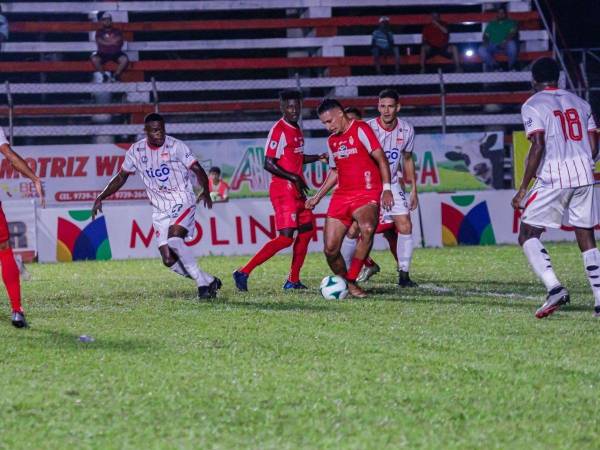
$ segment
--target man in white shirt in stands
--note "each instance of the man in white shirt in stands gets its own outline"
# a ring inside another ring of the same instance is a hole
[[[524,177],[519,189],[512,201],[513,208],[523,208],[519,238],[519,242],[536,275],[543,281],[548,292],[545,303],[536,311],[536,318],[547,317],[570,300],[569,293],[555,275],[548,252],[540,241],[540,237],[546,227],[561,228],[564,212],[568,211],[568,223],[575,228],[575,234],[582,256],[587,276],[595,298],[594,316],[600,317],[600,252],[596,247],[593,227],[598,223],[597,206],[594,201],[594,180],[593,165],[598,153],[596,127],[589,104],[574,94],[558,88],[558,81],[560,72],[558,64],[552,58],[540,58],[532,65],[533,85],[536,93],[522,105],[522,116],[528,138],[532,144],[527,159]],[[535,184],[528,190],[530,181],[535,178]]]

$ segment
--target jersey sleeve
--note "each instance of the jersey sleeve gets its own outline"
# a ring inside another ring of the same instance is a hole
[[[334,156],[333,155],[333,151],[331,147],[331,142],[329,138],[327,141],[327,145],[329,157],[329,167],[332,169],[336,169],[336,165]]]
[[[593,113],[592,112],[591,107],[589,107],[586,113],[587,115],[587,130],[590,131],[594,131],[598,130],[597,124],[596,124]]]
[[[190,168],[197,160],[190,149],[186,144],[182,142],[178,142],[177,154],[179,159],[184,163],[187,168]]]
[[[538,112],[534,108],[527,104],[524,104],[521,110],[522,118],[527,136],[528,137],[535,133],[540,132],[544,132],[545,130],[544,124]]]
[[[1,126],[0,128],[0,145],[9,144],[9,143],[3,130]]]
[[[121,169],[124,171],[132,174],[136,172],[136,168],[134,154],[133,156],[134,150],[134,146],[131,146],[127,151],[125,157],[125,159],[122,165]]]
[[[364,145],[367,150],[369,154],[378,149],[381,149],[382,147],[375,133],[369,125],[363,122],[359,124],[357,130],[358,140]]]
[[[408,153],[412,153],[414,149],[414,139],[415,135],[414,128],[411,124],[407,124],[407,134],[406,143],[404,149],[404,151]]]
[[[272,128],[269,133],[266,144],[266,156],[271,158],[275,158],[279,159],[282,155],[285,147],[287,144],[285,136],[283,129],[276,124]]]

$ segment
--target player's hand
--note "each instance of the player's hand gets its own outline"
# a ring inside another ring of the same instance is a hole
[[[418,199],[417,192],[414,190],[410,192],[409,207],[411,211],[415,210],[418,206]]]
[[[102,212],[102,201],[98,198],[97,198],[94,203],[92,209],[92,220],[96,219],[95,218],[98,214],[98,212]]]
[[[40,199],[42,209],[46,207],[45,193],[41,181],[38,177],[34,182],[34,186],[38,195]]]
[[[319,202],[320,201],[317,196],[313,196],[306,200],[305,204],[305,208],[309,210],[310,210],[314,209]]]
[[[198,203],[202,200],[204,204],[205,208],[212,209],[213,203],[213,201],[208,190],[205,190],[197,196],[197,203]]]
[[[297,177],[294,181],[294,183],[298,191],[302,197],[303,198],[305,198],[309,191],[309,187],[307,186],[305,181],[300,177]]]
[[[323,162],[328,164],[329,162],[329,157],[328,153],[323,153],[319,155],[319,161]]]
[[[393,195],[391,190],[384,190],[382,194],[381,201],[382,206],[385,211],[389,211],[394,205],[394,200]]]
[[[515,210],[521,208],[521,204],[527,192],[523,189],[519,189],[519,190],[513,198],[511,202],[512,206]]]

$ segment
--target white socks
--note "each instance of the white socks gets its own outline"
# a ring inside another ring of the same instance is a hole
[[[191,253],[191,252],[186,246],[183,239],[179,237],[168,237],[168,246],[176,253],[179,258],[179,260],[187,272],[196,282],[197,286],[208,286],[214,279],[214,277],[207,273],[202,271],[198,266],[195,258]]]
[[[340,248],[341,253],[346,265],[346,270],[349,270],[355,251],[357,245],[358,239],[353,239],[345,237],[342,243],[341,250]]]
[[[169,267],[169,269],[177,274],[182,276],[191,278],[191,277],[185,269],[183,265],[180,260],[177,260],[173,265]]]
[[[397,246],[396,246],[398,261],[398,267],[400,271],[409,272],[413,252],[414,244],[412,236],[413,235],[399,234],[397,236]]]
[[[593,292],[595,301],[595,306],[600,306],[600,252],[597,248],[593,248],[582,253],[585,268],[591,288]]]
[[[557,278],[552,267],[550,256],[539,239],[535,238],[530,238],[522,246],[525,254],[533,270],[536,274],[543,282],[548,292],[552,290],[555,287],[561,284]]]

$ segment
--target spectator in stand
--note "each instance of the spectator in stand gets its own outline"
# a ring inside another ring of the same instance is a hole
[[[0,50],[1,48],[2,43],[8,40],[9,34],[9,30],[8,21],[6,17],[4,15],[0,14]],[[0,6],[0,13],[2,12],[1,5]]]
[[[374,59],[374,63],[376,68],[377,74],[382,74],[381,63],[381,55],[389,55],[393,54],[395,58],[395,70],[398,75],[400,71],[400,61],[399,48],[395,45],[393,33],[391,31],[388,17],[382,16],[379,20],[379,26],[372,34],[372,52]]]
[[[449,45],[449,33],[448,26],[445,22],[441,21],[439,13],[433,11],[432,16],[432,22],[424,26],[422,33],[422,44],[420,56],[421,73],[425,73],[425,66],[426,60],[434,56],[439,55],[453,60],[456,72],[462,72],[458,55],[458,51],[455,45]]]
[[[213,202],[224,202],[228,201],[229,197],[229,186],[221,177],[221,171],[219,167],[211,167],[208,174],[209,182],[209,186],[210,196]]]
[[[129,62],[127,55],[122,50],[124,42],[123,35],[121,31],[113,26],[112,17],[110,13],[104,12],[101,17],[101,28],[96,31],[95,38],[97,45],[97,51],[91,55],[91,61],[97,71],[103,74],[104,80],[113,82],[119,80],[121,75],[125,70]],[[119,65],[113,75],[109,72],[103,73],[103,65],[110,61],[114,62]]]
[[[496,19],[490,22],[485,29],[483,39],[483,43],[480,47],[478,52],[483,62],[484,67],[484,71],[491,71],[500,70],[500,67],[495,59],[496,54],[501,52],[506,54],[508,58],[508,70],[515,70],[518,56],[518,23],[507,16],[507,11],[505,6],[500,6],[497,10],[497,15]]]

